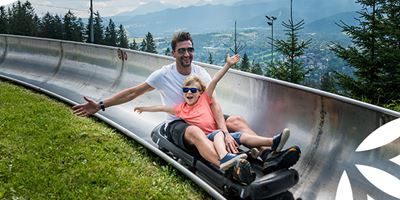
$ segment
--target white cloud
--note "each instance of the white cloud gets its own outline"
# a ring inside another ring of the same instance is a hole
[[[135,9],[141,5],[152,2],[160,2],[164,4],[171,4],[176,5],[181,7],[184,6],[197,5],[206,3],[210,3],[214,4],[219,3],[226,3],[226,0],[93,0],[93,8],[95,12],[98,10],[102,17],[111,16],[124,12],[131,11]],[[77,16],[83,18],[87,18],[90,13],[90,0],[67,0],[69,1],[61,0],[29,0],[34,8],[36,13],[40,16],[43,16],[46,12],[50,12],[52,14],[58,14],[62,16],[70,10]],[[1,4],[9,4],[14,2],[17,0],[1,0]],[[239,0],[229,0],[233,2]],[[26,0],[20,0],[23,2]]]
[[[17,0],[1,0],[0,2],[0,6],[4,6],[12,3],[16,1]]]

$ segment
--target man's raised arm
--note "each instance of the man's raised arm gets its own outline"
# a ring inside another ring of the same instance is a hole
[[[132,100],[141,95],[145,93],[154,89],[154,88],[144,82],[136,86],[129,88],[123,90],[115,94],[101,102],[97,103],[97,102],[90,98],[85,96],[86,103],[81,104],[73,106],[72,109],[73,109],[73,113],[79,116],[86,117],[91,115],[97,112],[101,109],[105,109],[106,107],[110,107],[116,105],[122,104]]]

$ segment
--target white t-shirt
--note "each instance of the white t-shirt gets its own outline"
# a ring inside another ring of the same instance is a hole
[[[183,75],[178,72],[176,68],[176,63],[172,63],[165,66],[155,71],[147,78],[145,82],[151,86],[159,91],[161,96],[161,100],[164,105],[171,107],[173,107],[180,103],[184,102],[183,94],[182,90],[183,82],[189,75]],[[191,66],[191,75],[195,75],[199,77],[203,81],[207,84],[211,81],[211,78],[207,71],[202,67],[199,66],[192,63]],[[169,114],[167,117],[167,121],[171,121],[177,119],[175,116]]]

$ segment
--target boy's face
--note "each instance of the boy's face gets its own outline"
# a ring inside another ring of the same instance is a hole
[[[175,58],[178,65],[182,67],[190,67],[193,59],[193,55],[194,51],[193,46],[190,40],[188,40],[186,41],[179,42],[176,44],[176,48],[172,53],[173,57]]]
[[[182,88],[184,88],[183,91],[184,92],[183,95],[185,102],[189,105],[194,105],[198,100],[200,96],[203,91],[200,91],[199,87],[200,88],[201,88],[199,84],[197,83],[193,83],[188,85],[187,85]]]

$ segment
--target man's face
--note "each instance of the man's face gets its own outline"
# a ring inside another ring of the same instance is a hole
[[[178,42],[176,46],[176,47],[175,51],[171,52],[173,53],[173,57],[176,59],[177,65],[181,66],[182,67],[190,67],[193,59],[194,50],[192,44],[190,40],[188,40],[186,41]]]

